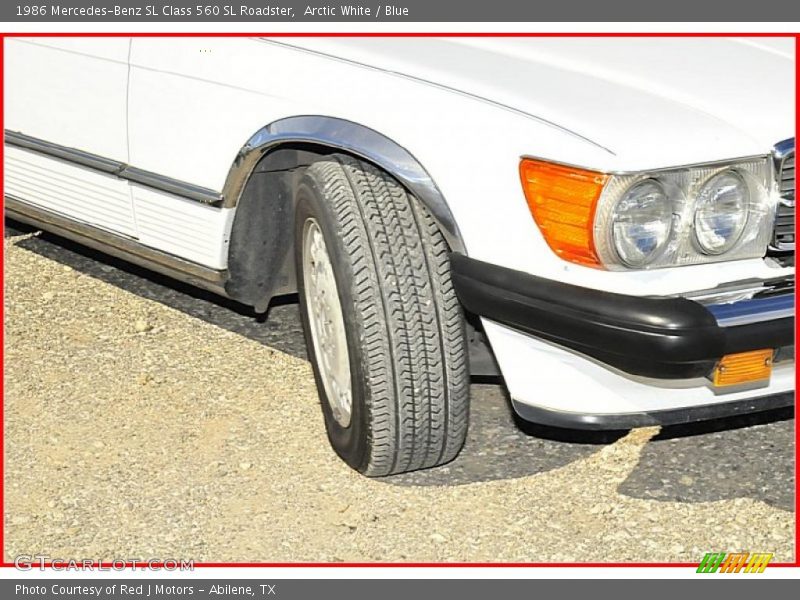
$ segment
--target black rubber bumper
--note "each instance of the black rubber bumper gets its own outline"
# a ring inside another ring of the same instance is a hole
[[[711,313],[699,303],[683,298],[659,298],[630,296],[581,287],[554,281],[469,258],[455,252],[451,257],[452,277],[457,294],[467,310],[513,328],[584,354],[629,374],[665,379],[683,379],[708,375],[721,357],[727,354],[765,348],[777,348],[793,344],[794,321],[791,317],[738,326],[720,327]]]

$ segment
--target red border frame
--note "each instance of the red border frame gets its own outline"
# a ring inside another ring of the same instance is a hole
[[[280,37],[523,37],[777,37],[793,37],[795,41],[795,55],[797,59],[800,48],[800,33],[752,32],[679,33],[673,32],[634,33],[628,32],[543,32],[539,33],[519,32],[421,32],[417,33],[399,32],[233,32],[226,33],[180,32],[125,32],[103,33],[90,32],[32,33],[16,33],[0,32],[0,131],[4,120],[4,46],[6,37],[250,37],[257,36]],[[243,562],[239,563],[209,562],[197,562],[193,566],[211,568],[238,567],[244,568],[353,567],[494,567],[498,568],[545,567],[696,567],[698,563],[622,563],[616,562],[598,563],[594,562],[554,563],[494,563],[488,562],[472,563],[380,562],[358,563],[302,563],[298,562],[278,563]],[[0,381],[0,393],[4,396],[0,407],[0,470],[0,558],[0,568],[14,568],[14,564],[5,562],[5,506],[4,501],[5,465],[4,376]],[[772,563],[770,567],[799,567],[800,529],[798,525],[798,513],[800,509],[800,499],[797,492],[797,466],[800,459],[800,436],[795,417],[795,559],[792,563]],[[797,92],[800,84],[800,63],[796,62],[795,95],[796,99],[795,116],[800,112],[800,96]],[[0,159],[0,208],[3,207],[3,163]],[[4,318],[4,284],[0,288],[0,316]],[[4,358],[4,326],[0,331],[0,357]],[[93,563],[94,568],[111,569],[112,562]],[[4,283],[4,268],[0,267],[0,283]],[[0,248],[0,259],[4,265],[4,248]],[[795,339],[800,329],[796,320],[795,325]],[[798,378],[796,370],[794,379],[797,385]],[[4,153],[0,146],[0,158]]]

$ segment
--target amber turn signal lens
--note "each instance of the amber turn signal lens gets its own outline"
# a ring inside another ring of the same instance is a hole
[[[601,173],[524,158],[520,165],[520,175],[529,209],[550,248],[563,259],[582,264],[597,266],[601,263],[596,255],[593,238],[593,225],[596,206],[608,176]]]
[[[727,355],[722,358],[714,369],[713,382],[715,386],[729,386],[739,384],[766,380],[770,378],[772,369],[773,349],[764,349]]]

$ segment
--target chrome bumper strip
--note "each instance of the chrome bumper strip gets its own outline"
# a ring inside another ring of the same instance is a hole
[[[720,326],[731,326],[742,325],[795,316],[794,304],[795,296],[793,292],[779,295],[758,298],[758,297],[725,304],[716,304],[706,305],[707,309],[713,314]]]

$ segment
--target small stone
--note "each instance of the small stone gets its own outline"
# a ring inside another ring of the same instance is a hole
[[[248,462],[240,462],[239,465],[240,470],[244,471],[248,470],[252,467],[252,463]]]
[[[135,322],[135,331],[138,333],[144,333],[149,331],[153,329],[153,326],[143,319],[140,319]]]
[[[694,484],[695,480],[692,476],[684,475],[679,478],[679,483],[685,486],[690,486]]]
[[[45,292],[42,296],[42,300],[46,302],[52,301],[55,297],[55,293],[53,292]]]
[[[104,443],[101,441],[98,440],[93,443],[93,447],[97,449],[101,449],[104,447]]]
[[[441,534],[437,533],[434,533],[430,535],[430,539],[435,543],[440,544],[442,544],[446,542],[446,537]]]
[[[590,510],[590,514],[603,514],[610,513],[613,508],[610,504],[601,503],[593,506]]]

